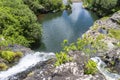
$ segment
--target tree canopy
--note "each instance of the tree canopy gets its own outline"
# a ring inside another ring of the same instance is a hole
[[[4,37],[7,42],[8,40],[10,44],[19,44],[27,46],[30,44],[28,43],[32,43],[39,39],[41,35],[41,28],[40,24],[37,23],[37,19],[33,12],[31,11],[27,5],[26,6],[22,0],[0,0],[0,34]]]
[[[118,0],[83,0],[84,6],[95,11],[100,15],[102,16],[113,13],[114,12],[119,10],[120,6],[119,7],[120,1]]]
[[[30,9],[36,13],[40,12],[44,12],[56,10],[62,10],[65,6],[63,4],[62,0],[23,0],[24,2],[24,3],[28,5]]]

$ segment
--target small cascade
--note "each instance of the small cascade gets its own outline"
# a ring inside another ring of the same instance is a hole
[[[120,80],[120,75],[118,74],[109,72],[105,67],[108,66],[99,58],[101,57],[94,57],[90,59],[97,63],[97,68],[100,72],[101,73],[105,76],[106,80]]]
[[[32,54],[28,54],[22,58],[20,60],[17,65],[14,66],[6,71],[4,71],[0,72],[0,80],[8,80],[9,78],[10,77],[16,75],[16,74],[24,71],[31,67],[34,67],[38,62],[45,61],[51,58],[55,58],[55,54],[53,53],[48,53],[40,52],[36,52]]]

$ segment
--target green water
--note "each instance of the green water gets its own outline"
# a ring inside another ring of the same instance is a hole
[[[44,44],[43,46],[38,49],[39,50],[50,52],[57,52],[61,50],[61,43],[62,43],[64,39],[66,39],[71,43],[76,41],[78,37],[82,37],[80,36],[87,31],[92,24],[93,26],[94,21],[98,18],[97,17],[94,13],[90,12],[83,8],[82,7],[82,3],[73,3],[72,6],[72,10],[70,11],[64,10],[63,12],[53,13],[39,15],[39,21],[42,25],[43,26],[42,41]]]

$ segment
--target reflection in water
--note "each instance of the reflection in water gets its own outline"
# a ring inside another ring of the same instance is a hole
[[[66,39],[70,42],[70,43],[76,41],[79,36],[80,38],[82,34],[89,29],[89,27],[93,24],[94,20],[91,16],[91,15],[88,11],[83,8],[82,7],[82,3],[73,3],[72,6],[72,12],[70,15],[68,11],[64,10],[63,13],[49,14],[45,15],[43,22],[42,20],[41,22],[43,26],[43,38],[42,40],[46,47],[46,50],[44,51],[51,51],[56,52],[61,50],[61,44],[65,38]]]

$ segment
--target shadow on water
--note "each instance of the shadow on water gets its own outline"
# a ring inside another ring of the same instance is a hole
[[[46,14],[41,16],[40,14],[39,19],[39,20],[43,27],[42,40],[44,44],[45,49],[42,51],[52,52],[50,51],[54,52],[57,52],[61,50],[61,43],[62,43],[64,39],[66,39],[71,43],[76,41],[79,36],[80,38],[82,34],[86,32],[93,23],[97,18],[96,15],[90,12],[83,8],[82,7],[82,3],[73,3],[72,6],[72,10],[71,14],[70,11],[65,10],[62,12]],[[37,50],[41,50],[41,48],[40,48]]]

